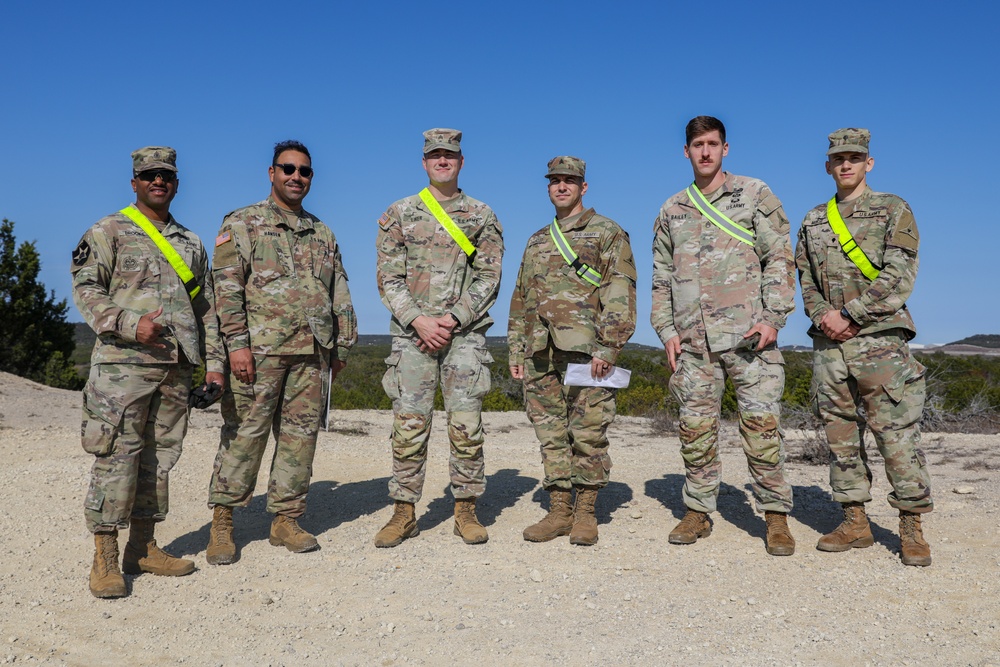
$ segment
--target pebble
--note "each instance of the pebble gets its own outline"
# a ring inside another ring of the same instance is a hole
[[[530,573],[530,577],[532,581],[538,583],[543,581],[542,576],[538,569],[533,569]]]
[[[259,597],[262,604],[267,605],[271,605],[274,601],[271,596],[266,593],[261,593]]]
[[[638,509],[633,509],[630,513],[630,517],[633,519],[641,519],[643,515],[642,516],[642,512]]]
[[[975,492],[975,487],[968,485],[961,485],[963,486],[958,486],[953,489],[953,493],[962,495],[971,494]]]

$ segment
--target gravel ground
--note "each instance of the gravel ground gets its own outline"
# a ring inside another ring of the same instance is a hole
[[[321,550],[302,555],[269,546],[262,478],[250,506],[235,513],[240,560],[231,566],[207,566],[204,557],[211,515],[204,501],[221,420],[216,410],[194,414],[183,455],[171,476],[172,509],[157,535],[162,547],[195,560],[199,569],[188,578],[126,577],[131,596],[118,600],[95,600],[86,589],[93,544],[81,517],[91,458],[79,447],[79,393],[47,388],[0,373],[0,555],[0,664],[139,665],[439,665],[459,662],[506,665],[545,665],[558,663],[736,665],[1000,665],[1000,541],[997,530],[1000,458],[996,436],[930,434],[924,441],[935,484],[936,510],[924,523],[935,563],[929,568],[904,567],[899,563],[896,513],[885,503],[887,484],[879,473],[870,506],[876,546],[836,555],[814,550],[816,540],[840,521],[839,507],[829,499],[826,468],[789,464],[796,501],[790,524],[799,546],[793,557],[769,557],[763,549],[764,519],[752,509],[745,463],[734,429],[723,433],[724,480],[713,535],[692,546],[670,546],[665,536],[684,512],[680,496],[683,471],[675,435],[653,433],[649,420],[620,417],[612,427],[613,482],[599,497],[600,544],[573,548],[565,537],[543,545],[523,542],[521,529],[542,517],[541,465],[533,433],[523,413],[486,414],[488,489],[478,513],[492,536],[486,545],[469,546],[453,535],[442,414],[432,437],[426,494],[418,509],[421,535],[394,549],[375,549],[371,539],[392,512],[386,492],[391,414],[377,411],[337,411],[332,430],[320,436],[308,513],[301,524],[320,539]]]

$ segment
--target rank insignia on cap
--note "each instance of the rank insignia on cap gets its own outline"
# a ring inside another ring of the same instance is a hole
[[[231,241],[231,232],[227,231],[216,238],[215,245],[217,247],[222,245],[227,242]]]
[[[82,240],[72,254],[72,260],[76,266],[83,266],[89,258],[91,253],[91,249],[88,242],[86,240]]]

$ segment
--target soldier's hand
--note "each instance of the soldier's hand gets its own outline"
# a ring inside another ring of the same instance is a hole
[[[255,361],[252,353],[249,348],[243,348],[230,352],[229,358],[231,371],[237,379],[244,383],[251,384],[255,381]]]
[[[161,335],[163,329],[163,325],[154,321],[158,317],[162,314],[163,310],[162,305],[155,311],[142,315],[138,323],[136,331],[136,338],[139,342],[152,347],[161,348],[167,347],[164,342],[157,342]]]
[[[664,348],[667,355],[669,364],[672,372],[676,372],[677,366],[677,360],[681,352],[680,336],[674,336],[665,343]]]
[[[597,379],[602,379],[608,375],[609,375],[613,366],[608,362],[592,356],[591,369],[592,378]]]
[[[347,364],[347,360],[332,359],[330,363],[330,367],[332,379],[334,380],[338,377],[339,372],[345,368]]]
[[[422,351],[434,351],[442,349],[450,341],[451,333],[449,329],[442,326],[438,319],[422,315],[415,318],[411,324],[416,331],[420,339],[418,346]]]
[[[524,365],[510,365],[509,368],[512,378],[518,380],[524,380]]]
[[[822,316],[819,327],[827,337],[840,342],[850,337],[844,338],[842,336],[847,333],[852,325],[856,326],[852,321],[845,317],[837,310],[831,309]]]
[[[206,372],[204,385],[216,384],[224,389],[225,387],[225,378],[224,374],[220,373],[210,372]]]
[[[777,341],[778,330],[760,321],[750,329],[743,337],[745,339],[749,338],[756,334],[760,334],[760,339],[756,347],[756,351],[761,351]]]

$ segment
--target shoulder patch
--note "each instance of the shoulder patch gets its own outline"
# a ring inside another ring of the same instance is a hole
[[[72,254],[72,260],[74,265],[78,267],[85,265],[92,255],[90,244],[83,238]]]
[[[914,218],[909,209],[905,209],[896,222],[889,240],[888,245],[899,247],[915,253],[918,249],[919,243],[919,234],[917,230]]]
[[[782,207],[782,205],[779,199],[772,193],[768,192],[766,196],[761,201],[758,208],[765,216],[768,216],[776,210]]]
[[[384,230],[387,230],[391,225],[393,221],[389,214],[389,210],[386,210],[381,216],[378,220],[378,226]]]
[[[222,245],[228,242],[232,242],[231,232],[228,230],[216,237],[215,246],[217,247]]]

